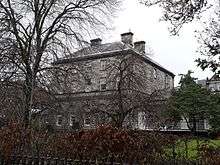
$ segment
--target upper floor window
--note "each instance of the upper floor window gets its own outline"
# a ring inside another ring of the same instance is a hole
[[[92,81],[91,78],[87,78],[85,79],[86,85],[92,85]]]
[[[92,70],[92,65],[91,64],[87,64],[85,68],[85,72],[89,74],[91,74]]]
[[[169,88],[170,87],[170,83],[169,85],[170,81],[169,83],[169,77],[166,73],[165,78],[165,88]]]
[[[100,80],[100,90],[106,90],[107,88],[106,82],[106,78],[104,77],[103,76]]]
[[[157,76],[157,71],[155,67],[153,70],[153,76],[156,80]]]
[[[101,60],[100,63],[100,70],[105,70],[106,69],[107,61],[108,60]]]
[[[63,119],[62,115],[57,115],[56,125],[59,126],[63,125],[62,124]]]

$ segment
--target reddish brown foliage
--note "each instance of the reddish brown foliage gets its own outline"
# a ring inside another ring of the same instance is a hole
[[[35,131],[31,129],[24,129],[18,124],[12,124],[6,128],[2,128],[0,135],[1,140],[0,147],[1,153],[4,153],[4,156],[15,154],[35,156],[46,156],[66,158],[79,159],[104,159],[108,160],[112,157],[120,161],[124,160],[129,161],[149,159],[153,160],[157,158],[162,155],[163,149],[162,151],[163,144],[157,139],[163,139],[155,134],[148,134],[142,135],[136,132],[122,130],[108,126],[102,126],[96,129],[92,130],[83,130],[77,133],[68,133],[62,132],[51,134],[47,132],[43,132]]]
[[[26,130],[22,129],[21,125],[20,125],[16,123],[12,123],[5,127],[0,130],[0,150],[4,155],[5,156],[9,156],[11,153],[16,151],[17,150],[23,150],[20,148],[23,148],[25,144],[31,143],[30,142],[30,137],[31,133],[30,130]]]
[[[83,157],[88,158],[94,158],[99,159],[108,158],[112,156],[116,157],[120,160],[142,160],[145,158],[156,158],[156,156],[159,156],[162,151],[162,145],[158,145],[158,140],[155,140],[153,136],[145,137],[147,136],[141,136],[137,134],[129,132],[108,126],[103,126],[93,130],[82,131],[75,134],[68,133],[70,134],[58,134],[53,137],[49,145],[51,150],[49,152],[50,154],[54,154],[53,156],[67,157],[72,158],[79,158]]]

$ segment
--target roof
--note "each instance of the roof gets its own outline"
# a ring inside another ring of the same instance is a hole
[[[70,58],[67,58],[59,59],[53,63],[54,65],[65,64],[82,61],[92,60],[97,59],[110,57],[122,55],[132,54],[137,56],[141,58],[147,63],[148,63],[172,76],[173,77],[175,76],[172,72],[168,70],[152,59],[145,54],[140,53],[135,50],[132,46],[125,44],[121,42],[114,42],[112,43],[108,43],[95,46],[90,46],[80,49],[80,50],[73,53]]]
[[[121,51],[121,50],[130,48],[131,49],[132,47],[126,44],[124,44],[121,42],[115,42],[111,43],[107,43],[95,46],[90,46],[83,48],[78,51],[74,52],[72,55],[73,57],[84,56],[88,55],[95,54],[103,53],[111,51]]]
[[[198,80],[197,83],[198,84],[202,86],[202,87],[206,87],[207,80],[205,79],[201,80]]]
[[[208,82],[213,81],[220,81],[220,77],[219,74],[215,73],[208,81]]]

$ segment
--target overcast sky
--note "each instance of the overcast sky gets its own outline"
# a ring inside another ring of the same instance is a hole
[[[194,31],[195,31],[197,25],[196,23],[185,25],[181,31],[179,36],[170,36],[168,29],[168,23],[159,21],[160,17],[162,16],[161,9],[156,7],[148,8],[138,3],[138,0],[124,0],[124,3],[122,9],[114,20],[114,30],[107,32],[104,36],[103,42],[111,42],[120,40],[120,34],[126,32],[130,31],[134,33],[134,41],[144,40],[153,50],[154,54],[151,58],[152,58],[158,62],[167,69],[174,73],[176,76],[175,81],[175,85],[178,85],[179,78],[178,74],[185,73],[190,69],[194,72],[193,76],[203,80],[207,77],[211,77],[212,73],[209,71],[202,71],[200,68],[196,67],[195,59],[199,56],[196,52],[198,46]]]

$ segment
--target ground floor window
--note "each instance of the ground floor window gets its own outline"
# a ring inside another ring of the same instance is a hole
[[[85,115],[84,118],[84,126],[90,126],[91,124],[91,116],[87,115]]]
[[[56,125],[59,126],[63,125],[62,124],[63,119],[62,115],[57,115]]]
[[[69,124],[71,126],[73,126],[74,123],[76,123],[76,118],[73,114],[72,116],[71,114]]]
[[[80,127],[79,122],[76,117],[75,115],[70,115],[69,124],[73,129],[79,129]]]

